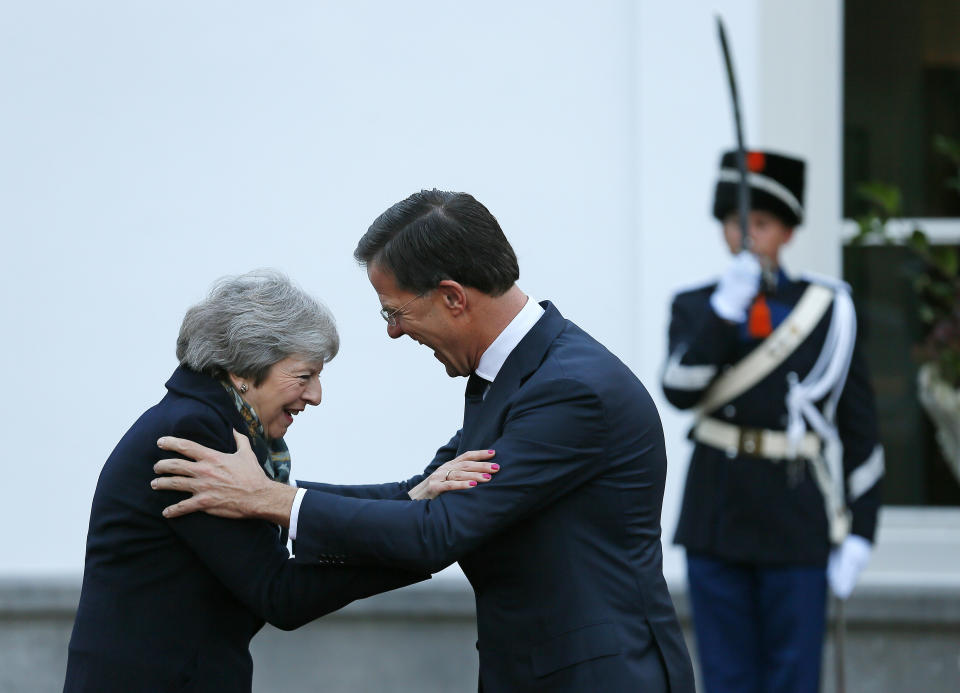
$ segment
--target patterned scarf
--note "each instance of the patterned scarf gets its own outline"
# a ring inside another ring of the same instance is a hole
[[[246,433],[250,439],[252,448],[257,456],[265,473],[270,479],[283,483],[289,483],[291,461],[287,446],[282,438],[274,439],[267,439],[262,423],[254,410],[229,383],[223,383],[224,387],[232,396],[236,406],[247,427]]]

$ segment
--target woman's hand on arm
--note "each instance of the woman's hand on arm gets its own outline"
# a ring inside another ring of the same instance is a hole
[[[445,492],[455,490],[468,489],[490,480],[493,474],[499,470],[499,465],[488,461],[496,454],[493,450],[478,450],[466,452],[455,458],[441,465],[426,478],[408,492],[409,497],[414,500],[430,500]]]

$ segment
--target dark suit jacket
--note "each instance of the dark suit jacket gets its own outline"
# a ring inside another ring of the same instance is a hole
[[[436,571],[458,559],[476,594],[482,691],[628,691],[694,693],[691,665],[662,573],[660,514],[667,462],[661,424],[653,401],[632,372],[606,349],[545,302],[546,312],[509,356],[474,417],[437,453],[424,475],[464,450],[493,448],[501,468],[490,483],[425,502],[381,501],[422,480],[422,475],[403,483],[341,489],[317,484],[304,497],[298,520],[297,558],[357,565],[387,565],[406,569]]]
[[[247,644],[265,621],[290,630],[357,599],[423,579],[405,572],[299,564],[290,559],[278,526],[255,520],[230,520],[199,513],[168,521],[161,516],[162,509],[185,495],[151,490],[152,464],[167,454],[155,445],[162,434],[183,437],[222,451],[235,451],[232,429],[245,430],[243,422],[224,388],[213,379],[180,366],[167,383],[168,395],[142,416],[123,437],[102,469],[91,511],[82,592],[69,649],[65,691],[116,692],[206,691],[235,692],[251,690],[252,663]]]

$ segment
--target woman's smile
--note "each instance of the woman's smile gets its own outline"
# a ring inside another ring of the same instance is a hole
[[[269,438],[279,438],[283,436],[297,415],[303,411],[307,405],[317,406],[321,402],[322,390],[319,377],[323,365],[314,364],[295,356],[290,356],[274,364],[261,384],[250,388],[244,397],[256,412]]]

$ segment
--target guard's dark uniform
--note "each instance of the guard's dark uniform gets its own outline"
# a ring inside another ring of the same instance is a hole
[[[691,552],[706,554],[731,561],[773,565],[808,565],[825,567],[830,545],[823,495],[804,460],[772,460],[738,451],[733,457],[728,451],[697,443],[691,459],[675,541]],[[747,336],[744,326],[727,323],[714,313],[708,302],[716,284],[678,294],[674,299],[669,334],[670,363],[664,373],[664,392],[671,403],[681,409],[694,408],[717,373],[742,359],[760,343]],[[751,389],[709,416],[745,429],[785,430],[787,422],[786,399],[789,373],[795,372],[802,381],[820,354],[831,316],[829,310],[809,337],[781,365]],[[847,480],[863,478],[865,470],[877,467],[878,441],[873,394],[862,355],[856,349],[837,410],[837,428],[844,445],[844,472]],[[874,483],[865,489],[860,481],[854,498],[848,486],[847,504],[852,516],[851,532],[873,541],[879,504],[880,477],[875,470],[869,477]],[[775,328],[793,308],[809,282],[805,280],[792,281],[780,272],[776,291],[767,297]],[[683,380],[684,368],[716,367],[714,377]]]
[[[729,436],[724,444],[697,442],[691,459],[675,541],[687,549],[690,588],[699,652],[708,693],[719,691],[816,691],[818,687],[826,602],[826,564],[832,544],[823,488],[816,481],[811,460],[763,450],[763,435],[784,439],[788,423],[787,397],[791,379],[803,381],[822,353],[836,302],[818,320],[810,333],[779,365],[745,392],[698,416],[712,418]],[[669,330],[669,359],[663,373],[663,389],[669,401],[682,410],[696,407],[717,378],[755,349],[763,340],[751,336],[746,323],[729,323],[717,315],[709,301],[717,285],[713,283],[675,295]],[[858,349],[854,349],[833,420],[842,445],[843,487],[850,532],[872,542],[875,532],[884,457],[878,441],[874,400],[865,363]],[[811,281],[790,278],[780,270],[775,287],[764,295],[772,328],[777,329],[794,309]],[[753,208],[776,211],[793,226],[800,221],[773,196],[780,194],[774,170],[755,187],[752,179]],[[734,207],[731,175],[721,176],[714,212],[720,220]],[[732,152],[723,157],[721,174],[731,172]],[[787,160],[800,164],[801,177],[793,192],[802,200],[802,162]],[[846,291],[845,285],[824,280],[834,291]]]

